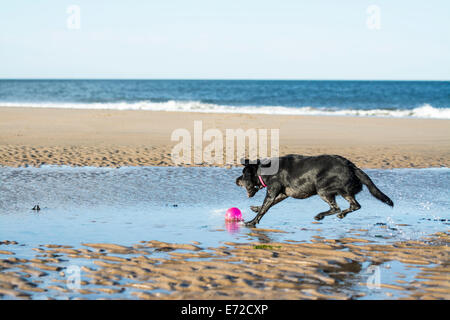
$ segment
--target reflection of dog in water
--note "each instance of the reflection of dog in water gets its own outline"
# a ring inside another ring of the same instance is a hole
[[[393,206],[392,200],[378,189],[368,176],[351,162],[343,157],[336,155],[304,156],[297,155],[289,155],[278,158],[279,168],[275,174],[265,175],[260,169],[271,166],[271,160],[263,163],[259,160],[252,164],[248,159],[243,160],[244,169],[241,176],[236,179],[236,185],[246,188],[248,197],[253,197],[260,189],[267,187],[266,198],[261,206],[252,206],[251,209],[258,214],[250,221],[245,224],[249,226],[255,226],[272,206],[289,197],[300,199],[308,198],[314,195],[319,195],[331,208],[314,216],[316,220],[321,220],[327,215],[338,214],[338,218],[343,218],[349,213],[362,208],[354,196],[362,190],[362,184],[366,185],[372,195],[389,206]],[[335,200],[336,195],[340,195],[349,202],[350,207],[344,210],[340,209]]]

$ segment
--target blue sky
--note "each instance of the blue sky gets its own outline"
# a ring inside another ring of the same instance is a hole
[[[169,0],[159,1],[130,0],[126,1],[74,0],[16,0],[2,3],[0,14],[0,78],[91,78],[268,79],[386,79],[413,80],[450,80],[450,1],[357,0],[353,1],[247,0]],[[78,5],[80,9],[80,29],[68,29],[67,24],[69,5]],[[370,29],[367,24],[368,17],[367,8],[375,4],[380,10],[380,30]]]

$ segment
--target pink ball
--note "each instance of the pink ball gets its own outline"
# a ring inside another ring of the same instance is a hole
[[[225,220],[230,221],[241,221],[243,220],[241,211],[237,208],[235,207],[231,207],[233,208],[230,208],[226,211]]]

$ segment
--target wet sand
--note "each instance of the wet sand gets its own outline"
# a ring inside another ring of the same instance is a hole
[[[81,166],[104,166],[109,167],[132,166],[172,166],[171,151],[176,142],[170,141],[170,136],[175,129],[186,128],[193,134],[193,125],[195,120],[203,120],[203,132],[210,128],[218,128],[225,136],[225,129],[249,128],[262,129],[280,129],[280,154],[296,153],[310,155],[327,153],[344,155],[362,168],[450,167],[450,120],[374,118],[354,117],[291,116],[233,114],[216,114],[173,112],[131,111],[18,108],[10,108],[0,107],[0,166],[40,166],[46,164]]]
[[[279,242],[226,243],[222,246],[204,248],[201,243],[179,244],[154,241],[143,241],[131,246],[100,243],[83,243],[81,248],[53,244],[43,245],[34,249],[36,257],[16,258],[14,251],[20,244],[10,241],[0,241],[0,297],[7,299],[118,299],[126,298],[137,299],[363,299],[374,290],[386,299],[450,299],[449,234],[440,232],[420,241],[405,241],[387,245],[374,244],[365,239],[351,238],[328,239],[317,237],[307,244],[293,241]],[[67,266],[78,266],[80,271],[79,287],[67,285],[72,275]],[[393,261],[398,261],[408,272],[395,272],[385,268]],[[379,273],[379,277],[371,278],[364,266],[372,269],[382,265],[386,266]],[[254,229],[255,233],[265,234],[279,230]],[[168,257],[161,258],[156,255],[162,252],[168,253]]]

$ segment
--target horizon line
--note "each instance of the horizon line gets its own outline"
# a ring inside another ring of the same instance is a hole
[[[49,78],[41,77],[30,77],[26,78],[24,77],[12,78],[0,77],[0,80],[143,80],[147,80],[151,81],[154,80],[158,81],[162,80],[175,81],[387,81],[418,82],[449,82],[450,79],[445,80],[443,79],[340,79],[336,78],[324,79],[291,78],[100,78],[84,78],[80,77],[68,78],[47,77]]]

